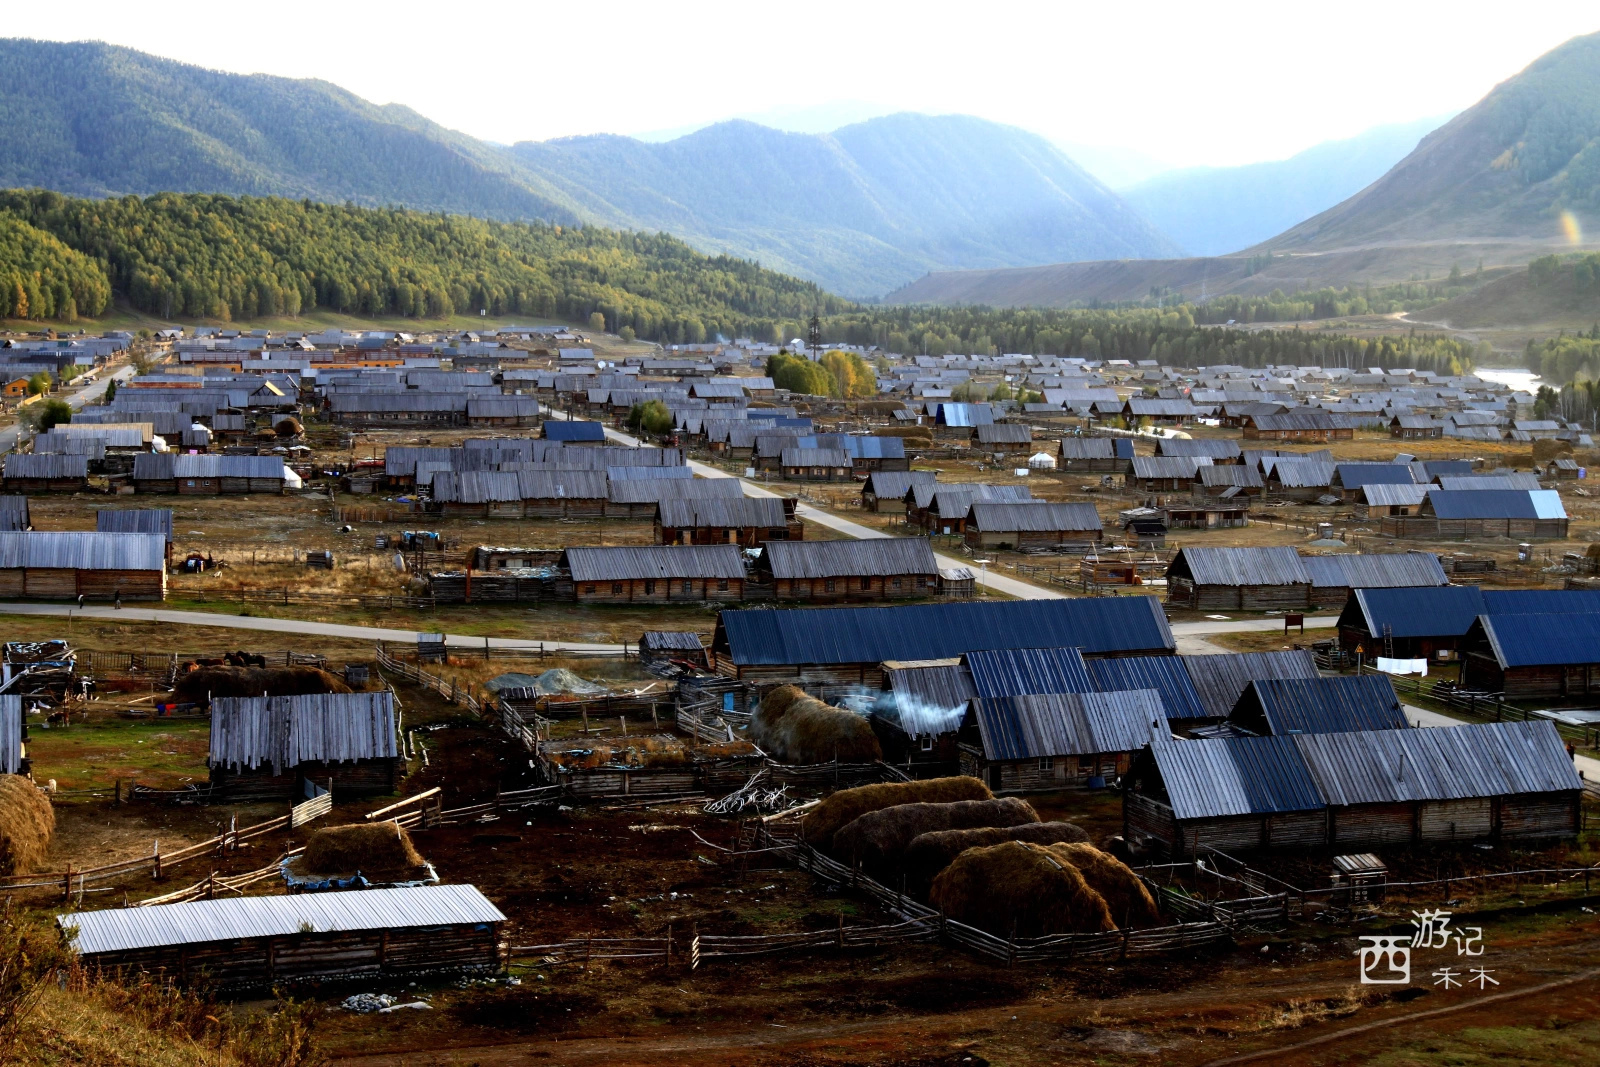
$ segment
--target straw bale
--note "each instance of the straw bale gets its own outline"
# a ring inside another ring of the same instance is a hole
[[[797,687],[784,685],[770,691],[750,719],[751,738],[777,761],[795,764],[817,764],[836,760],[846,763],[866,763],[882,759],[881,747],[865,716],[827,705]]]
[[[18,775],[0,775],[0,875],[23,873],[35,867],[43,858],[55,827],[55,818],[51,803],[42,791],[28,778]]]
[[[1120,928],[1146,928],[1162,925],[1155,901],[1146,886],[1130,868],[1116,858],[1088,843],[1068,842],[1048,845],[1050,851],[1078,868],[1087,883],[1104,899],[1113,918]]]
[[[270,668],[214,666],[199,668],[179,677],[174,686],[174,701],[178,703],[207,703],[211,697],[251,697],[353,692],[341,678],[318,668],[303,666]]]
[[[1026,801],[1012,797],[984,800],[970,800],[945,803],[917,803],[896,805],[863,815],[839,830],[833,837],[833,854],[844,863],[858,862],[866,869],[878,874],[898,872],[904,852],[917,837],[929,832],[984,827],[1006,827],[1039,822],[1038,814]]]
[[[992,799],[992,793],[980,779],[968,776],[868,785],[835,792],[805,816],[801,826],[803,839],[821,850],[831,849],[833,836],[840,829],[864,814],[899,804],[926,802],[936,803]]]
[[[420,867],[424,861],[415,849],[405,829],[392,821],[326,827],[313,832],[307,842],[303,856],[303,866],[307,872],[317,874],[344,874],[359,871],[365,872],[390,871]]]
[[[991,846],[1009,840],[1022,840],[1044,845],[1052,845],[1065,842],[1088,842],[1089,836],[1082,827],[1070,822],[1037,822],[1005,827],[998,826],[936,831],[919,835],[906,848],[902,861],[908,891],[920,897],[924,896],[934,877],[967,849]]]
[[[1054,934],[1107,931],[1116,929],[1104,899],[1090,887],[1081,872],[1043,846],[1026,842],[1013,841],[965,851],[933,880],[929,902],[948,918],[1002,937],[1033,937]]]

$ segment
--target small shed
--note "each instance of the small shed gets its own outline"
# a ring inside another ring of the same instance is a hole
[[[1171,737],[1159,694],[1152,689],[1109,693],[1055,693],[973,698],[960,735],[960,769],[962,774],[982,779],[995,793],[1101,787],[1128,769],[1132,755],[1153,742]]]
[[[1076,473],[1123,474],[1128,471],[1135,456],[1131,438],[1087,437],[1068,436],[1060,440],[1058,470]]]
[[[57,916],[58,926],[79,931],[71,946],[87,968],[109,975],[164,974],[183,985],[201,981],[231,991],[310,981],[385,979],[436,974],[497,974],[503,971],[506,947],[500,936],[506,917],[472,885],[431,885],[370,890],[205,900],[145,907],[73,912]]]
[[[393,693],[386,691],[253,697],[215,697],[211,702],[211,726],[208,762],[213,789],[227,795],[300,797],[307,781],[324,787],[331,781],[335,795],[384,795],[395,791],[406,766],[400,755]]]
[[[699,669],[707,666],[706,651],[699,634],[691,631],[645,631],[639,641],[639,653],[641,662],[647,664],[683,661],[691,663]]]

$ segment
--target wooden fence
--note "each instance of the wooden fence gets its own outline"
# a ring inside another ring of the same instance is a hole
[[[435,691],[449,703],[460,704],[476,715],[483,715],[484,705],[466,689],[458,686],[454,680],[448,680],[423,671],[419,666],[407,663],[391,655],[381,645],[375,649],[377,661],[381,668],[391,671],[414,684]]]
[[[493,800],[451,809],[442,808],[442,790],[436,787],[401,800],[364,816],[367,821],[391,821],[407,829],[422,829],[484,821],[497,816],[502,812],[523,811],[529,808],[554,804],[562,799],[560,786],[543,786],[529,789],[498,793]]]

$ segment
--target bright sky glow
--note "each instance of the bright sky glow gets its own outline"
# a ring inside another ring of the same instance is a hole
[[[141,3],[66,0],[61,4],[18,5],[6,17],[4,34],[63,40],[98,39],[225,71],[324,78],[376,103],[401,103],[448,127],[499,143],[600,132],[631,133],[675,129],[740,114],[784,114],[841,101],[867,102],[887,110],[967,113],[1024,127],[1055,139],[1136,150],[1175,165],[1239,163],[1276,158],[1377,125],[1458,111],[1562,41],[1600,29],[1600,4],[1557,0],[1488,5],[1431,2],[1257,3],[902,2],[816,0],[804,5],[739,2],[417,2],[361,3],[281,1],[270,5],[152,0]]]

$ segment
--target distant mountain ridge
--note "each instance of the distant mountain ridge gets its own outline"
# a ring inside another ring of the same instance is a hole
[[[662,145],[606,135],[513,145],[514,158],[591,217],[613,226],[668,230],[704,248],[759,257],[765,265],[813,279],[845,295],[877,294],[944,264],[1013,265],[1053,258],[1138,258],[1174,254],[1178,248],[1114,194],[1040,136],[976,118],[902,113],[847,126],[825,135],[787,133],[740,121],[723,122]]]
[[[823,134],[788,134],[749,123],[722,123],[661,145],[619,137],[582,137],[503,148],[448,130],[401,106],[377,106],[326,82],[215,72],[107,44],[0,40],[0,186],[35,187],[95,197],[175,191],[284,196],[374,206],[393,205],[495,218],[669,231],[706,250],[752,258],[854,297],[880,294],[932,269],[1014,265],[1063,259],[1173,255],[1177,246],[1046,140],[1021,130],[963,116],[894,115]]]
[[[1120,191],[1124,199],[1193,256],[1220,256],[1255,245],[1338,203],[1377,180],[1416,147],[1421,138],[1444,120],[1430,118],[1376,127],[1351,138],[1319,144],[1283,160],[1232,167],[1202,167],[1170,171]]]

